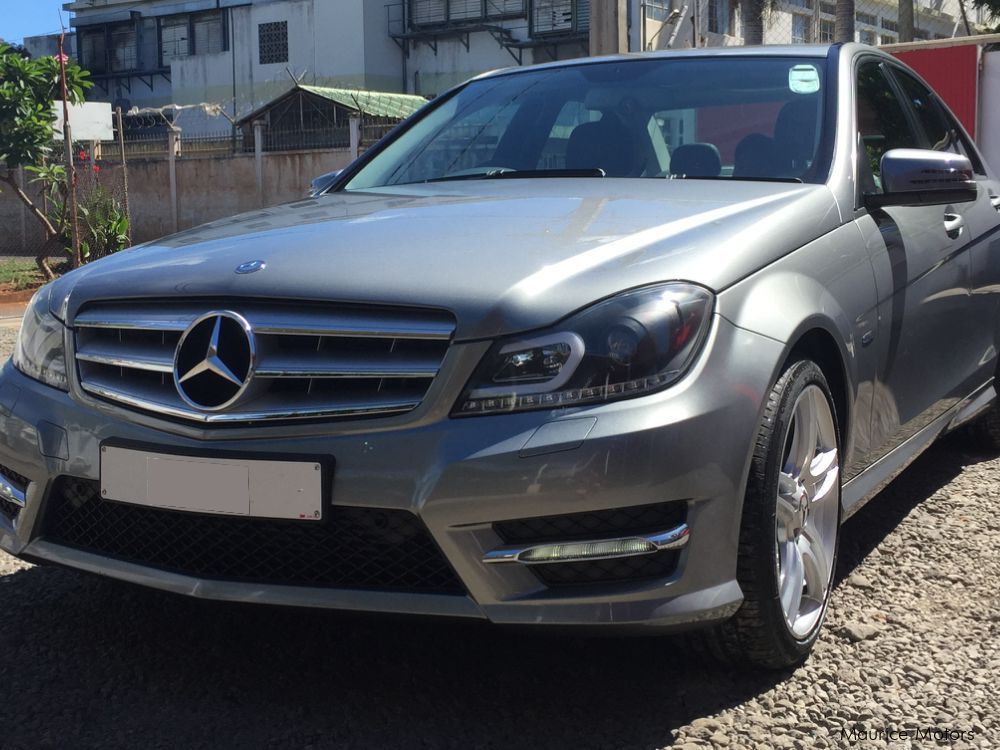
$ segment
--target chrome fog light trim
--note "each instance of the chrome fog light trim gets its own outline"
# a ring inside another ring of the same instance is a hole
[[[649,535],[638,535],[602,540],[555,542],[525,546],[506,546],[488,552],[483,558],[484,563],[517,563],[531,565],[620,558],[651,554],[659,551],[680,549],[687,544],[689,533],[688,524],[681,524],[673,529]]]
[[[0,473],[0,498],[11,502],[23,508],[26,504],[26,494],[15,487],[12,480]]]

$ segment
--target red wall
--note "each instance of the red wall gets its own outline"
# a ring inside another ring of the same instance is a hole
[[[929,49],[894,52],[895,56],[912,68],[931,85],[949,107],[972,137],[976,139],[976,95],[978,72],[978,47],[975,43],[959,46]]]

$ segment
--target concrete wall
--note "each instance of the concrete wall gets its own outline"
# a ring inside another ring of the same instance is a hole
[[[347,166],[351,160],[349,149],[272,153],[263,154],[263,201],[257,193],[255,156],[251,154],[219,157],[181,157],[176,160],[178,230],[190,228],[213,220],[259,208],[297,200],[304,197],[314,177]],[[129,201],[133,225],[133,238],[136,243],[155,240],[174,231],[168,159],[132,160],[128,165]],[[41,245],[44,236],[39,223],[28,213],[10,189],[0,183],[0,256],[33,256]],[[122,195],[121,166],[110,160],[100,162],[100,184],[117,195]],[[37,192],[28,184],[28,193],[37,201]],[[91,179],[82,170],[81,180]]]
[[[181,157],[176,162],[178,230],[186,229],[217,219],[258,208],[293,201],[304,197],[314,177],[347,166],[351,160],[349,150],[331,150],[272,153],[263,154],[263,203],[259,203],[256,185],[255,158],[253,154],[222,157]],[[129,164],[130,208],[133,220],[133,237],[136,242],[148,241],[173,233],[173,221],[169,185],[169,161],[164,159],[134,161]],[[108,164],[107,168],[117,175],[118,169]]]

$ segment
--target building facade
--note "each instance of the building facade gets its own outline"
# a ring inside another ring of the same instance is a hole
[[[91,72],[95,85],[88,98],[124,107],[153,108],[171,104],[194,108],[170,115],[188,136],[228,129],[227,120],[210,116],[194,106],[207,102],[236,120],[286,92],[294,83],[433,96],[468,78],[488,70],[588,55],[592,3],[612,3],[618,0],[77,0],[67,3],[75,33],[69,48]],[[745,44],[749,19],[744,15],[755,3],[735,0],[626,0],[627,46],[632,51]],[[770,44],[832,42],[836,0],[763,0],[763,42]],[[899,41],[898,0],[856,0],[856,40],[874,45]],[[932,39],[966,34],[958,0],[914,0],[914,37]],[[24,40],[32,53],[52,54],[54,37],[35,37]],[[988,19],[967,3],[971,32],[982,31]]]

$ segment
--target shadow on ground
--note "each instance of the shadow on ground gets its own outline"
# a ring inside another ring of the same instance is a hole
[[[0,665],[3,747],[228,747],[651,748],[670,744],[672,729],[767,691],[786,675],[743,675],[701,663],[675,638],[599,639],[528,634],[477,625],[336,615],[332,613],[219,604],[186,599],[133,588],[53,568],[33,568],[0,579]],[[933,449],[847,524],[838,579],[844,578],[918,503],[956,476],[973,459],[951,440]]]

